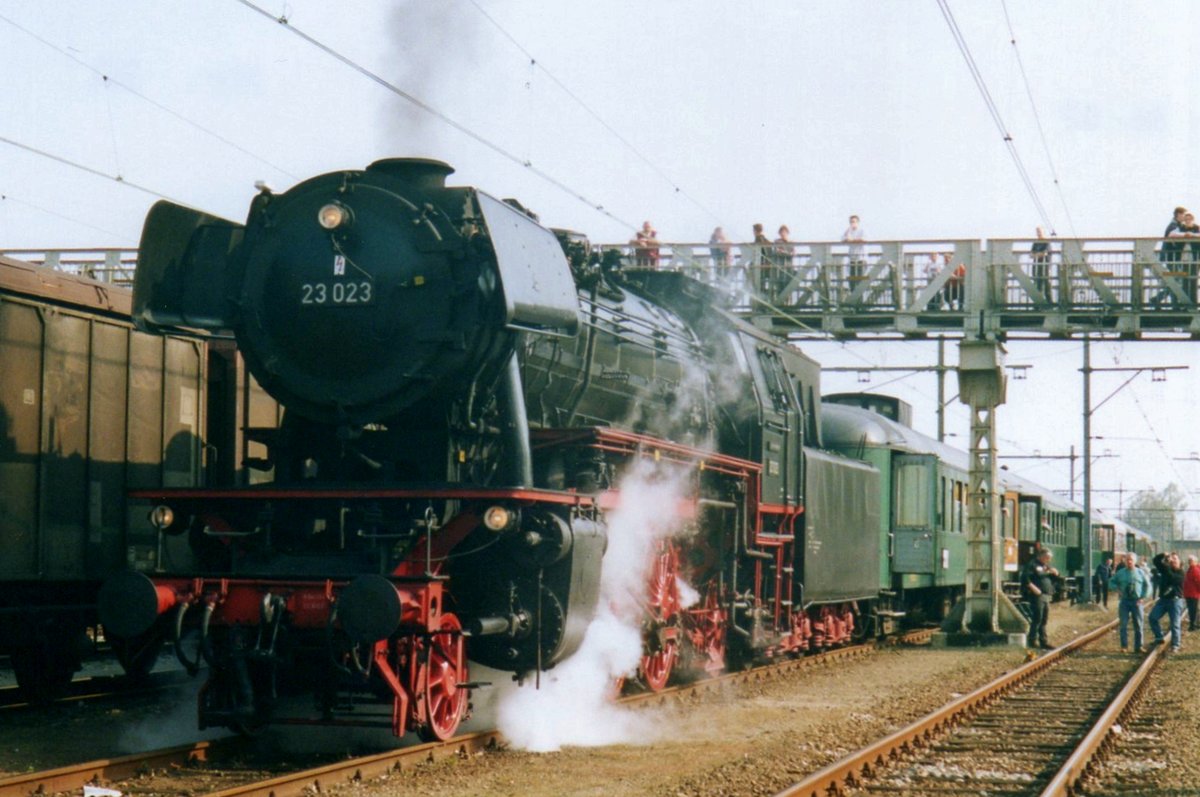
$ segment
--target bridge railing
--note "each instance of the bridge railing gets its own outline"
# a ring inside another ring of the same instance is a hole
[[[772,308],[807,314],[965,314],[985,310],[1016,314],[1041,314],[1074,311],[1140,312],[1197,310],[1197,276],[1200,269],[1200,239],[1125,238],[1049,239],[1044,253],[1038,253],[1033,239],[936,239],[853,243],[810,241],[763,245],[735,243],[718,246],[702,243],[662,243],[651,249],[625,244],[598,246],[600,250],[616,250],[623,264],[681,271],[725,291],[734,307],[748,313],[771,312]],[[137,256],[136,249],[66,248],[0,250],[3,255],[116,284],[132,285]]]
[[[1041,252],[1033,239],[878,241],[859,244],[840,242],[797,242],[766,245],[740,244],[662,243],[652,248],[623,244],[598,247],[617,251],[624,265],[682,271],[726,291],[736,307],[752,312],[775,307],[807,312],[874,313],[971,313],[980,310],[1039,313],[1074,310],[1149,311],[1164,308],[1195,309],[1200,239],[1101,238],[1048,240]]]
[[[0,255],[109,283],[131,286],[136,266],[138,250],[117,248],[61,248],[57,249],[0,249]]]

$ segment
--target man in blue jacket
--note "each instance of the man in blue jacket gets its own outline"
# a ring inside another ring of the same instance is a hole
[[[1132,619],[1134,630],[1134,654],[1143,653],[1143,638],[1144,630],[1142,601],[1150,597],[1150,583],[1144,572],[1137,565],[1137,555],[1132,552],[1125,552],[1120,565],[1109,580],[1109,587],[1118,596],[1119,629],[1121,652],[1128,652],[1128,623]]]

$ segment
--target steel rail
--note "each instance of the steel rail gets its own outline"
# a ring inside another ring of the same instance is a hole
[[[1104,636],[1118,626],[1114,620],[994,680],[880,740],[825,767],[779,793],[775,797],[823,797],[857,785],[863,776],[870,776],[875,769],[898,757],[902,753],[922,744],[964,717],[993,702],[1010,689],[1047,669],[1070,653]]]
[[[504,741],[502,735],[494,730],[460,736],[445,742],[433,742],[353,759],[210,793],[208,797],[301,797],[325,792],[330,785],[347,781],[361,781],[382,776],[407,766],[457,755],[464,756],[495,747]]]
[[[444,742],[432,742],[352,759],[249,783],[213,793],[210,797],[272,797],[307,796],[337,782],[358,781],[381,776],[413,764],[459,755],[467,755],[502,745],[505,740],[499,731],[494,730],[462,735]],[[209,760],[209,754],[239,741],[232,738],[89,762],[0,780],[0,797],[26,797],[30,795],[78,790],[86,784],[111,783],[126,779],[146,770]],[[653,704],[711,691],[736,683],[767,679],[800,670],[862,656],[880,648],[900,644],[911,644],[927,640],[935,629],[921,629],[872,643],[834,649],[815,655],[723,675],[663,690],[627,696],[619,701],[625,705]]]
[[[1113,744],[1112,733],[1114,726],[1132,710],[1148,685],[1150,674],[1161,661],[1165,643],[1153,647],[1150,653],[1130,678],[1095,724],[1040,794],[1040,797],[1066,797],[1077,794],[1079,782],[1088,775],[1097,759],[1109,750]]]
[[[204,741],[154,751],[107,759],[103,759],[37,772],[19,775],[0,779],[0,797],[28,797],[32,794],[50,794],[77,790],[88,784],[126,780],[148,769],[208,760],[209,754],[224,746],[224,739],[213,742]]]

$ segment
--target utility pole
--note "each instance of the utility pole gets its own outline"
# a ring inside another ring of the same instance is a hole
[[[1151,371],[1153,381],[1165,381],[1167,370],[1186,370],[1189,366],[1156,366],[1092,368],[1090,360],[1090,336],[1085,334],[1083,340],[1083,366],[1080,370],[1083,374],[1083,479],[1085,527],[1083,542],[1084,571],[1089,572],[1093,566],[1093,539],[1091,513],[1092,509],[1091,494],[1091,415],[1106,403],[1143,372]],[[1099,372],[1131,372],[1130,376],[1094,407],[1091,403],[1091,374]],[[1086,604],[1092,601],[1091,578],[1083,578],[1083,599]]]
[[[1083,477],[1084,503],[1083,556],[1083,603],[1089,607],[1093,602],[1091,574],[1093,570],[1093,546],[1090,455],[1091,447],[1091,413],[1090,376],[1092,372],[1090,360],[1090,338],[1085,335],[1083,353],[1083,371],[1084,375],[1083,392],[1084,415],[1083,422],[1083,446],[1084,466]]]
[[[938,407],[937,418],[937,438],[939,442],[945,442],[945,407],[946,403],[945,394],[945,337],[938,336],[937,393]]]

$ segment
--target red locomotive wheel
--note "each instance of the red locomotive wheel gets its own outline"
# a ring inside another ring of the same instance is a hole
[[[676,637],[663,641],[661,648],[656,652],[643,655],[639,669],[639,675],[646,688],[653,692],[659,692],[666,688],[674,669],[675,664],[678,658],[678,642]]]
[[[647,640],[647,646],[639,667],[639,676],[646,688],[654,692],[663,691],[671,678],[679,653],[679,629],[678,624],[680,609],[678,582],[679,570],[678,551],[672,543],[663,543],[653,563],[648,582],[647,608],[651,614],[651,621],[645,633],[657,637]]]
[[[463,649],[460,623],[454,615],[442,615],[440,626],[442,633],[436,633],[429,640],[422,677],[422,690],[425,696],[424,709],[419,735],[427,741],[443,741],[453,737],[466,714],[469,692],[458,685],[466,681],[466,663]]]

